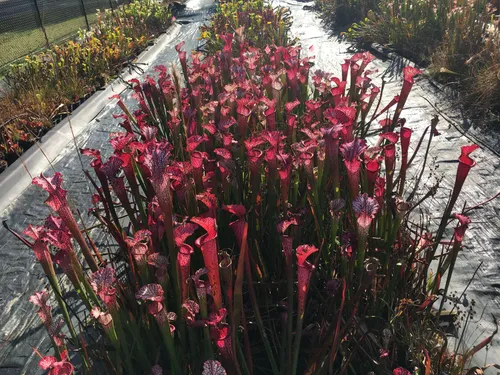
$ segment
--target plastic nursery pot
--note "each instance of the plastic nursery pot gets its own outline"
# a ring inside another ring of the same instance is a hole
[[[21,148],[24,151],[28,150],[33,144],[33,142],[24,141],[20,140],[19,142],[18,140],[18,144]]]
[[[106,79],[103,77],[98,77],[96,80],[96,84],[97,90],[99,90],[103,89],[106,83]]]
[[[73,102],[75,103],[72,103],[67,106],[69,111],[72,112],[79,106],[79,103],[77,102]]]
[[[15,162],[19,157],[18,154],[14,153],[7,153],[4,159],[6,163],[6,166],[8,166]]]
[[[62,121],[67,115],[68,114],[56,114],[51,120],[52,125],[55,125]]]

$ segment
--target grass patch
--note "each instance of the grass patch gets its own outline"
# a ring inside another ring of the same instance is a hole
[[[322,12],[325,23],[336,30],[342,29],[352,24],[352,23],[363,19],[370,10],[377,9],[380,0],[315,0],[316,5]]]
[[[38,50],[46,47],[46,40],[40,27],[36,29],[15,31],[0,34],[0,45],[2,45],[2,53],[0,56],[0,67],[23,57]],[[45,26],[47,34],[51,43],[59,41],[77,33],[79,29],[86,27],[84,15],[56,24],[50,24]],[[89,16],[89,22],[95,22],[96,15]]]

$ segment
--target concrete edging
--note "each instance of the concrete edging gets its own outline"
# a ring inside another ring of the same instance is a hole
[[[22,193],[31,183],[32,179],[30,175],[34,177],[45,171],[61,152],[73,139],[73,133],[76,138],[89,124],[109,103],[108,98],[113,95],[122,93],[127,89],[127,85],[120,79],[116,79],[103,90],[98,91],[94,94],[61,122],[47,132],[44,136],[22,155],[0,175],[0,213],[7,209]],[[181,27],[178,23],[174,23],[166,32],[156,39],[155,44],[141,53],[136,60],[137,63],[146,64],[150,63],[164,47],[168,43],[177,35]],[[139,77],[140,73],[125,73],[121,78],[125,81]]]

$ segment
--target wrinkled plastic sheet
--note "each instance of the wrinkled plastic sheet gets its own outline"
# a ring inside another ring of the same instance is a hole
[[[498,155],[488,149],[500,150],[498,137],[493,134],[468,129],[464,134],[463,125],[467,123],[453,103],[433,85],[424,79],[417,81],[402,116],[407,119],[407,124],[414,132],[412,139],[414,145],[437,112],[429,102],[446,114],[446,119],[441,116],[438,129],[441,134],[432,145],[428,162],[432,169],[423,179],[426,187],[432,186],[437,178],[442,178],[440,192],[426,204],[422,213],[430,223],[436,225],[439,220],[454,182],[460,146],[477,141],[483,146],[473,154],[478,166],[473,168],[456,207],[471,206],[493,196],[500,188],[500,164]],[[51,345],[36,315],[36,309],[28,301],[29,296],[46,285],[42,270],[30,250],[25,248],[6,231],[0,227],[0,374],[37,373],[37,360],[31,346],[45,354]],[[461,294],[478,266],[482,264],[467,290],[465,304],[475,301],[477,314],[465,335],[463,348],[470,348],[495,329],[490,314],[497,314],[500,303],[500,203],[496,201],[475,212],[464,241],[465,247],[458,260],[451,288]],[[351,55],[348,44],[329,35],[316,14],[302,9],[305,3],[293,1],[278,1],[273,4],[290,7],[294,20],[292,34],[298,37],[307,53],[315,56],[316,68],[340,75],[340,63]],[[84,176],[78,155],[73,144],[69,145],[54,164],[54,168],[63,173],[71,204],[80,210],[87,225],[92,224],[86,213],[92,190]],[[195,49],[197,45],[198,28],[213,3],[207,0],[191,0],[184,15],[181,32],[157,57],[157,62],[146,67],[144,74],[152,74],[154,65],[167,64],[176,60],[175,45],[181,41],[186,41],[185,50]],[[14,230],[21,231],[29,224],[40,224],[50,211],[41,203],[45,198],[45,193],[33,186],[25,191],[9,208],[0,214],[0,220],[6,220]],[[121,111],[110,103],[77,139],[77,148],[86,147],[100,149],[105,158],[112,152],[108,143],[110,133],[122,130],[112,115]],[[384,96],[388,99],[400,92],[402,80],[400,74],[404,61],[379,58],[373,62],[372,69],[379,69],[374,82],[380,84],[383,77],[386,83]],[[500,362],[499,339],[495,338],[489,352],[483,351],[476,361],[478,365],[493,362]],[[99,235],[96,241],[98,246],[105,249],[109,247],[106,236]],[[422,166],[422,154],[415,159],[413,174]],[[127,92],[125,103],[131,106],[135,104]]]

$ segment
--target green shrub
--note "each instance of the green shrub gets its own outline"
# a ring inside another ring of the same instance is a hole
[[[336,29],[341,29],[351,25],[354,22],[364,19],[369,12],[373,10],[377,10],[379,6],[380,0],[315,0],[316,6],[321,10],[324,22]]]
[[[422,1],[418,0],[383,0],[375,10],[369,11],[365,19],[352,25],[346,34],[348,39],[363,46],[370,43],[376,43],[386,46],[418,63],[429,67],[429,72],[440,81],[453,84],[459,89],[463,104],[476,115],[488,110],[500,111],[497,98],[499,91],[499,72],[498,63],[500,59],[498,27],[493,20],[491,4],[487,0],[459,1],[443,0]]]
[[[452,82],[460,89],[463,102],[473,115],[484,114],[486,110],[499,114],[500,108],[498,100],[500,93],[500,35],[497,24],[493,22],[490,7],[487,1],[476,0],[472,5],[463,4],[454,10],[448,20],[447,29],[442,42],[432,54],[430,72],[444,82]]]
[[[378,10],[370,11],[365,19],[352,25],[347,35],[350,40],[372,43],[373,42],[389,46],[393,49],[421,63],[428,62],[432,53],[442,40],[447,29],[448,18],[453,5],[453,0],[433,0],[429,1],[415,0],[399,0],[391,1],[385,0],[380,3]]]

